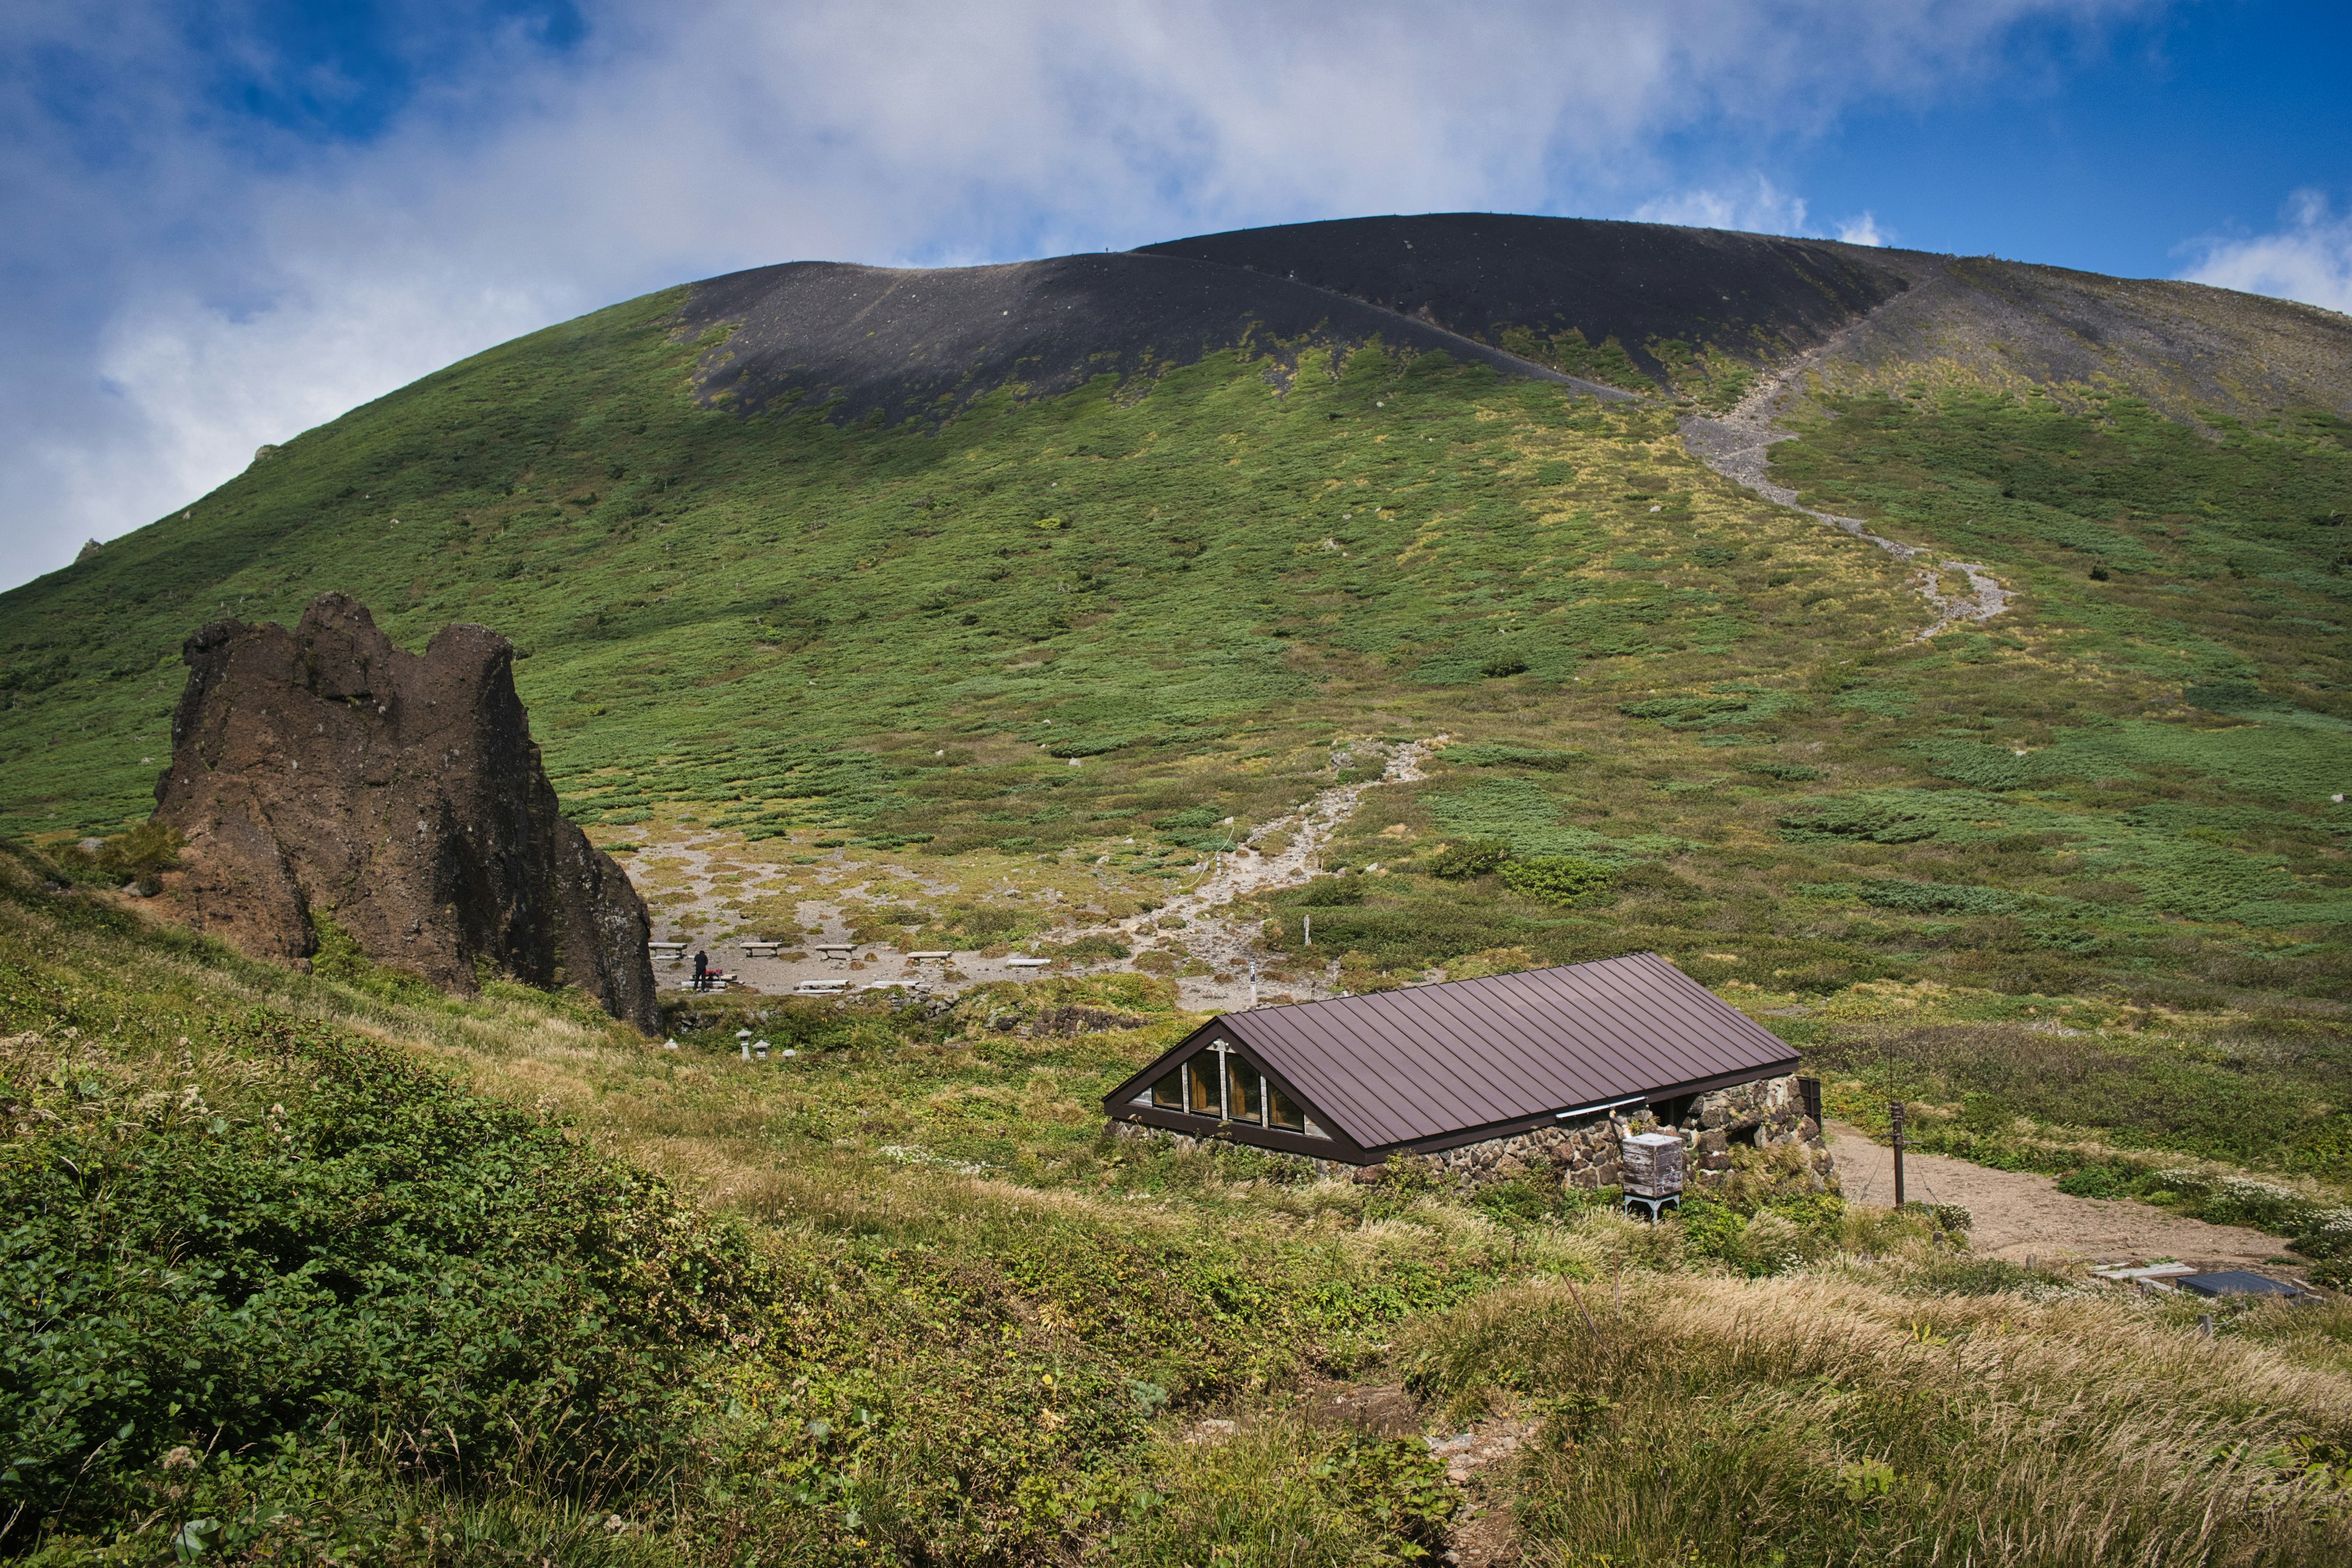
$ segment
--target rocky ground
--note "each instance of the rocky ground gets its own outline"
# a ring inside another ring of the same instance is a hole
[[[647,879],[656,942],[686,942],[684,953],[656,961],[657,980],[666,992],[687,986],[697,945],[732,977],[733,988],[772,994],[791,993],[805,984],[919,985],[944,996],[988,982],[1033,978],[1043,973],[1110,973],[1138,968],[1134,959],[1026,961],[1029,942],[997,951],[956,951],[946,960],[917,961],[892,945],[853,942],[849,900],[886,882],[898,897],[941,897],[953,889],[905,867],[873,868],[847,862],[817,872],[818,887],[835,895],[795,899],[796,928],[772,929],[778,921],[754,922],[716,938],[709,928],[736,924],[735,909],[795,884],[782,867],[751,860],[731,835],[690,832],[665,837],[637,853],[637,867],[659,867],[659,880]],[[1265,977],[1255,944],[1255,922],[1230,915],[1237,899],[1306,883],[1321,871],[1324,852],[1371,788],[1421,780],[1423,763],[1444,736],[1394,746],[1380,778],[1324,789],[1297,812],[1262,824],[1238,848],[1198,862],[1180,891],[1149,912],[1114,921],[1085,919],[1077,894],[1050,886],[1026,889],[1034,898],[1072,907],[1073,923],[1057,927],[1045,948],[1089,936],[1113,936],[1139,955],[1180,942],[1184,955],[1210,972],[1177,977],[1183,1006],[1211,1012],[1331,995],[1337,964],[1289,963],[1279,981]],[[751,957],[742,944],[749,939],[780,940],[786,944],[776,957]]]

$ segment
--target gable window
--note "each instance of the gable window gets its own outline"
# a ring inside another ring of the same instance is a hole
[[[1187,1061],[1184,1070],[1188,1088],[1188,1108],[1192,1114],[1222,1118],[1223,1109],[1219,1068],[1219,1054],[1212,1050],[1203,1050]]]
[[[1162,1110],[1319,1138],[1329,1135],[1310,1120],[1305,1107],[1282,1090],[1227,1040],[1217,1039],[1171,1068],[1135,1096],[1133,1103]]]
[[[1258,1070],[1237,1056],[1228,1055],[1225,1058],[1227,1069],[1227,1118],[1234,1121],[1259,1124],[1264,1121],[1265,1083]]]

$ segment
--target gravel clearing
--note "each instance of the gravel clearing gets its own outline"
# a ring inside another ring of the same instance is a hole
[[[1999,1171],[1948,1157],[1915,1152],[1906,1155],[1906,1198],[1958,1205],[1970,1212],[1972,1252],[2012,1262],[2076,1260],[2095,1264],[2132,1264],[2174,1259],[2210,1268],[2257,1268],[2284,1251],[2284,1239],[2243,1227],[2215,1225],[2175,1215],[2139,1201],[2077,1198],[2057,1191],[2053,1178],[2034,1173]],[[1847,1200],[1889,1205],[1893,1201],[1893,1152],[1852,1126],[1832,1122],[1826,1131]]]

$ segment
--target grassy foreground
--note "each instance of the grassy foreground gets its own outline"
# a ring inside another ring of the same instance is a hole
[[[497,984],[478,1003],[430,999],[362,966],[333,982],[257,965],[142,920],[54,862],[0,858],[0,994],[7,1243],[0,1260],[0,1549],[36,1561],[1353,1563],[1420,1561],[1469,1522],[1423,1444],[1315,1418],[1315,1395],[1402,1383],[1434,1433],[1507,1424],[1528,1439],[1475,1493],[1531,1562],[1850,1563],[2331,1562],[2352,1545],[2352,1317],[2343,1307],[2221,1313],[2210,1339],[2189,1315],[1969,1257],[1930,1219],[1783,1194],[1761,1167],[1732,1196],[1654,1229],[1518,1186],[1461,1203],[1401,1169],[1372,1186],[1307,1183],[1244,1152],[1192,1158],[1100,1140],[1090,1100],[1181,1027],[1163,983],[1135,975],[999,988],[948,1016],[760,1003],[684,1015],[675,1053],[563,998]],[[1037,1027],[1043,1007],[1073,999],[1143,1020],[1125,1032],[1058,1037]],[[747,1064],[731,1049],[740,1020],[802,1054]]]

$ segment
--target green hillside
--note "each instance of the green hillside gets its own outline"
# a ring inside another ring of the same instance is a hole
[[[2151,410],[2110,380],[2013,384],[1960,363],[1809,383],[1771,470],[1806,502],[1930,551],[1920,564],[1738,488],[1692,458],[1678,426],[1700,405],[1661,384],[1613,402],[1433,343],[1458,327],[1511,326],[1486,274],[1443,321],[1388,339],[1328,331],[1172,357],[1136,325],[1118,356],[1068,337],[1030,385],[932,353],[921,418],[854,416],[792,380],[804,321],[772,309],[751,364],[702,285],[636,300],[497,348],[290,441],[194,505],[0,601],[0,1552],[37,1561],[1272,1564],[1675,1562],[2341,1562],[2352,1442],[2352,1309],[2129,1299],[2072,1265],[1968,1257],[1964,1213],[1850,1203],[1748,1148],[1730,1184],[1653,1226],[1535,1179],[1456,1192],[1407,1163],[1343,1184],[1243,1149],[1189,1152],[1103,1136],[1098,1100],[1199,1022],[1181,988],[1212,968],[1164,906],[1208,853],[1434,738],[1423,779],[1366,791],[1315,878],[1239,906],[1267,987],[1368,989],[1654,949],[1802,1050],[1834,1117],[1874,1129],[1900,1096],[1917,1146],[2269,1233],[2322,1283],[2352,1283],[2352,426],[2340,408]],[[141,845],[85,857],[65,841],[145,818],[193,629],[222,615],[289,622],[321,590],[351,592],[412,647],[457,619],[503,631],[556,786],[675,931],[794,933],[820,900],[877,944],[1061,953],[1052,977],[973,985],[942,1010],[890,998],[676,997],[669,1049],[580,1003],[496,979],[460,1000],[337,948],[307,973],[243,959],[112,890]],[[1677,385],[1717,405],[1859,310],[1959,312],[1952,293],[1888,283],[1730,344],[1575,328],[1576,368],[1705,366]],[[2006,614],[1927,637],[1921,563],[1974,562],[2015,594]],[[1664,230],[1628,238],[1691,258],[1676,287],[1708,295],[1714,240]],[[1419,1434],[1517,1446],[1457,1483]],[[919,348],[948,308],[933,294],[890,329]],[[800,273],[848,298],[877,268]],[[1405,295],[1356,280],[1359,323]],[[1637,245],[1618,292],[1653,313]],[[793,1052],[740,1056],[739,1026]],[[1300,321],[1317,302],[1254,274]]]
[[[1906,569],[1879,550],[1731,487],[1682,450],[1674,403],[1607,404],[1436,355],[1269,345],[1031,401],[1002,389],[942,426],[835,425],[794,405],[746,418],[697,401],[690,373],[719,331],[682,342],[666,293],[506,344],[293,440],[196,505],[1,600],[0,825],[16,833],[106,830],[143,815],[181,679],[179,639],[215,616],[289,620],[319,590],[352,592],[412,646],[457,618],[493,625],[520,645],[519,679],[567,808],[638,838],[688,816],[762,844],[931,858],[1001,849],[1078,868],[1108,853],[1110,893],[1145,900],[1192,853],[1179,816],[1263,821],[1331,781],[1335,745],[1431,733],[1560,753],[1540,764],[1467,745],[1418,790],[1384,793],[1355,829],[1393,875],[1324,926],[1374,973],[1504,949],[1563,959],[1654,944],[1715,981],[1749,975],[1831,988],[1863,978],[1939,976],[2016,991],[2118,987],[2178,1000],[2242,988],[2321,992],[2342,987],[2352,752],[2345,626],[2352,425],[2315,411],[2191,427],[2116,396],[1832,398],[1777,457],[1780,478],[1903,536],[1986,564],[2020,595],[2000,620],[1916,641],[1930,616]],[[1487,877],[1415,876],[1465,837],[1615,869],[1612,886],[1562,908]]]

